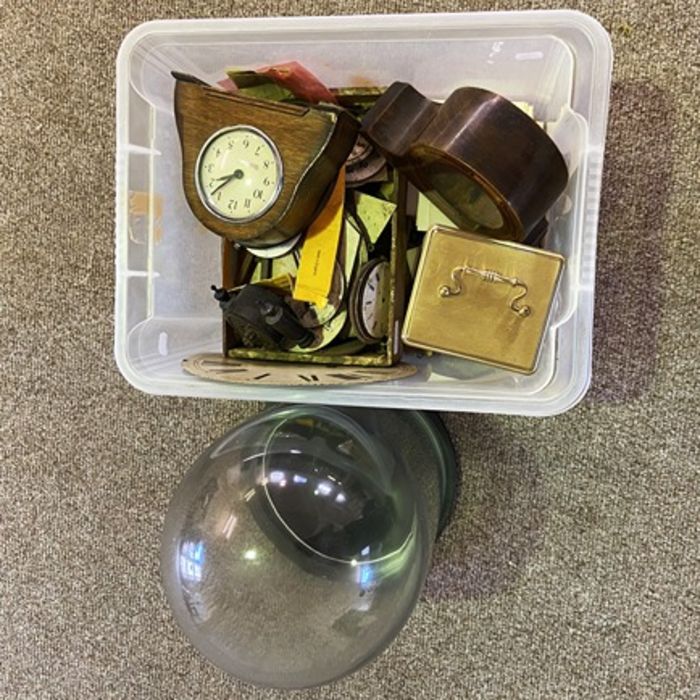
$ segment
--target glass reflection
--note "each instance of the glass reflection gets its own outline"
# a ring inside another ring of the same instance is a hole
[[[200,541],[184,541],[181,546],[179,558],[179,562],[180,576],[186,581],[198,582],[202,580],[202,572],[205,554],[204,543]]]

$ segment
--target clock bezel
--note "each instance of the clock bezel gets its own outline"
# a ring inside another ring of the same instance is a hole
[[[387,337],[389,329],[383,334],[379,336],[374,335],[367,326],[364,314],[364,307],[362,303],[365,289],[373,272],[380,267],[386,266],[386,273],[390,276],[391,272],[390,267],[390,262],[383,258],[376,258],[367,262],[358,272],[357,277],[352,287],[349,302],[350,316],[358,336],[365,344],[375,344],[381,342],[383,338]]]
[[[224,127],[211,134],[202,145],[196,158],[194,170],[194,182],[199,199],[206,210],[218,219],[234,225],[243,225],[258,220],[268,212],[278,202],[284,183],[284,165],[279,149],[271,137],[261,129],[249,124],[238,124]],[[279,174],[275,190],[265,207],[253,215],[245,217],[234,218],[221,213],[210,204],[201,184],[200,171],[201,163],[211,144],[221,136],[236,131],[254,132],[266,142],[272,151]]]
[[[419,142],[411,148],[411,154],[420,165],[415,166],[411,173],[414,184],[429,200],[435,192],[443,202],[432,202],[441,209],[449,203],[443,196],[441,190],[435,188],[433,180],[424,173],[425,169],[437,163],[445,169],[450,170],[457,176],[469,181],[479,187],[488,198],[502,218],[502,227],[494,229],[469,219],[467,215],[449,206],[450,212],[455,218],[455,223],[468,230],[473,230],[476,225],[479,233],[496,239],[522,241],[526,235],[523,223],[515,209],[492,182],[464,161],[449,153],[430,145]]]

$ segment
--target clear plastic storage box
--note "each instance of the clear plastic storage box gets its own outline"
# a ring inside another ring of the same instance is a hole
[[[541,415],[561,413],[582,399],[590,383],[597,222],[611,73],[612,50],[607,32],[591,17],[571,10],[513,12],[157,21],[139,25],[124,40],[117,59],[116,264],[115,352],[120,372],[136,387],[149,393],[235,399]],[[536,120],[545,121],[568,161],[571,174],[568,190],[554,209],[546,247],[566,255],[567,264],[536,373],[525,376],[455,358],[407,354],[404,359],[420,366],[415,377],[391,382],[343,387],[268,387],[217,383],[189,375],[180,367],[183,358],[202,352],[220,352],[222,327],[219,309],[208,287],[221,279],[220,238],[203,228],[188,209],[181,183],[180,150],[173,110],[173,70],[190,73],[212,84],[223,77],[226,67],[253,68],[289,60],[303,62],[329,86],[387,85],[396,80],[407,81],[434,100],[444,99],[453,89],[463,86],[483,87],[534,106]]]

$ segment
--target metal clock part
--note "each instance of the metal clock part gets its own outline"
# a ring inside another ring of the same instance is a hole
[[[307,328],[316,328],[327,323],[337,315],[344,301],[346,294],[346,283],[345,276],[341,267],[336,260],[327,303],[324,307],[319,307],[313,303],[301,302],[295,302],[301,306],[291,306],[295,310],[299,309],[298,315],[301,325]]]
[[[352,149],[346,160],[346,167],[355,165],[368,157],[368,156],[374,149],[372,145],[365,137],[359,134]]]
[[[397,380],[414,375],[418,369],[414,365],[402,364],[385,367],[324,366],[326,365],[235,360],[212,353],[196,355],[183,360],[182,367],[187,373],[210,380],[238,384],[254,384],[274,386],[321,386],[358,384]]]
[[[525,374],[531,374],[535,371],[554,305],[565,261],[562,255],[511,242],[495,240],[478,234],[435,226],[427,232],[402,331],[402,339],[408,346],[457,356]]]
[[[305,347],[314,341],[314,335],[301,326],[294,314],[279,294],[263,286],[252,284],[245,286],[233,294],[222,288],[212,287],[215,298],[219,303],[225,319],[234,329],[249,347],[259,345],[266,348],[287,348],[294,345]]]
[[[347,309],[343,308],[336,315],[323,325],[313,329],[313,340],[306,346],[298,345],[290,348],[290,352],[306,353],[310,353],[325,347],[340,337],[342,332],[346,329],[348,317]]]
[[[357,275],[350,294],[349,307],[353,326],[359,338],[369,344],[376,343],[386,337],[389,329],[390,284],[390,264],[384,259],[375,259],[364,265]]]
[[[298,244],[302,236],[301,233],[296,236],[280,244],[266,248],[242,244],[240,245],[243,247],[253,255],[260,258],[271,259],[282,257],[291,252]]]
[[[348,187],[357,187],[369,181],[386,166],[386,160],[363,135],[359,135],[352,150],[346,161],[346,183]]]
[[[201,148],[195,166],[195,182],[200,199],[207,210],[222,220],[237,223],[246,223],[258,219],[274,205],[278,198],[282,187],[284,174],[283,164],[278,148],[270,136],[256,126],[240,124],[235,126],[223,128],[211,135]]]

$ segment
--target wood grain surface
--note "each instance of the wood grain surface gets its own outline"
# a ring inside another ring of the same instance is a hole
[[[495,203],[503,218],[502,227],[488,229],[489,236],[521,241],[542,218],[566,187],[568,174],[565,162],[554,143],[540,126],[510,101],[492,92],[476,88],[457,88],[442,105],[432,102],[406,83],[394,82],[363,120],[363,134],[452,220],[463,229],[474,230],[474,220],[466,217],[458,199],[467,190],[458,186],[457,179],[472,181]],[[429,172],[436,166],[455,179],[455,187],[439,186]]]
[[[194,214],[208,229],[230,240],[252,242],[261,247],[276,245],[299,233],[310,223],[325,201],[328,191],[354,143],[359,126],[356,120],[344,111],[320,109],[242,97],[187,80],[177,79],[175,85],[175,113],[182,151],[183,185],[188,203]],[[283,182],[278,199],[270,209],[257,219],[246,223],[227,222],[215,216],[203,205],[197,192],[195,167],[201,148],[212,134],[225,127],[239,124],[255,126],[267,134],[279,149],[283,164]]]

